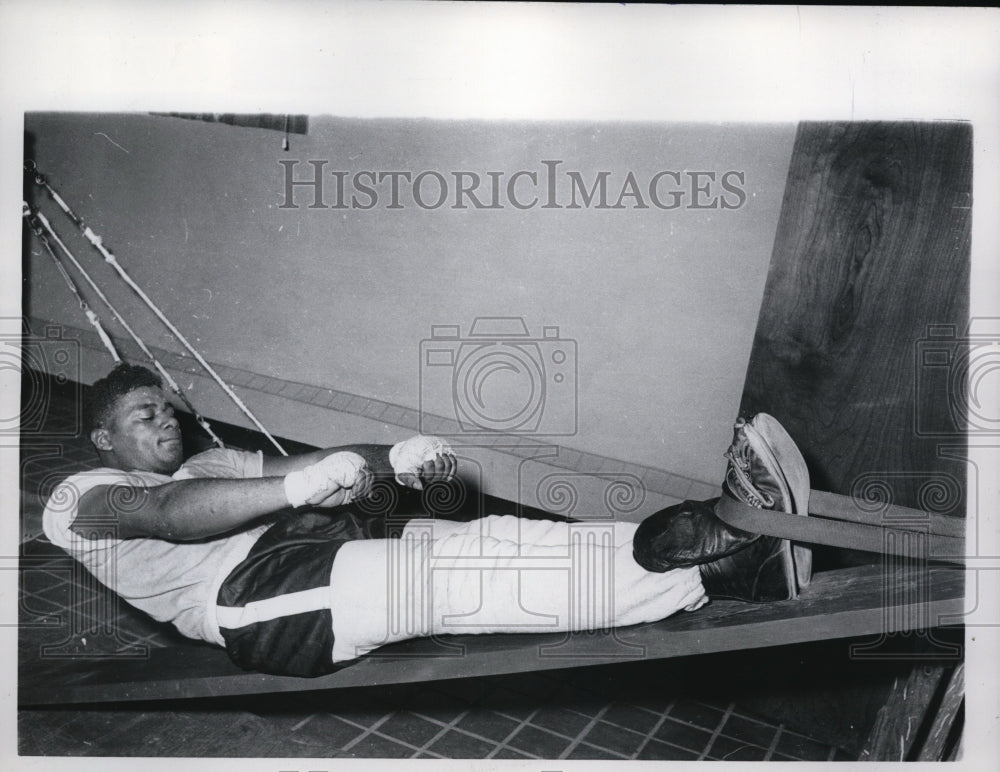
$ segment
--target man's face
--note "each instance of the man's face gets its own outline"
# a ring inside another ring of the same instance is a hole
[[[144,386],[130,392],[118,400],[106,426],[93,432],[92,439],[99,450],[111,456],[118,467],[126,471],[139,470],[171,475],[179,468],[183,460],[183,451],[180,429],[172,407],[161,388]]]

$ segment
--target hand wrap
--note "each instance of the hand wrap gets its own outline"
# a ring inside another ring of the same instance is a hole
[[[404,484],[400,477],[404,474],[419,475],[425,462],[434,459],[436,455],[454,455],[451,447],[437,437],[418,435],[394,445],[390,450],[389,457],[397,483]]]
[[[291,472],[284,477],[284,487],[286,498],[293,507],[318,504],[341,488],[351,488],[358,480],[366,466],[365,458],[355,453],[345,451],[331,454],[317,462],[297,471]],[[350,500],[349,490],[344,504]]]

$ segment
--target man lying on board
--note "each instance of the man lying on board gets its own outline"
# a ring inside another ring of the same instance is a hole
[[[455,455],[440,439],[418,436],[392,446],[354,445],[285,458],[215,447],[184,461],[179,426],[158,376],[143,367],[121,364],[90,389],[89,435],[104,466],[70,476],[53,491],[44,511],[44,533],[118,595],[156,619],[173,623],[183,635],[223,646],[240,667],[267,672],[315,677],[387,643],[409,638],[450,633],[549,632],[616,627],[656,621],[682,610],[694,611],[714,597],[760,602],[793,598],[810,577],[808,553],[786,541],[730,528],[713,514],[713,502],[685,502],[652,515],[640,524],[610,522],[600,538],[574,538],[574,523],[493,515],[465,523],[424,517],[409,521],[396,538],[373,538],[347,506],[370,495],[376,474],[415,489],[452,479],[456,471]],[[792,512],[805,502],[810,483],[800,453],[776,420],[763,414],[737,423],[722,494],[754,506]]]

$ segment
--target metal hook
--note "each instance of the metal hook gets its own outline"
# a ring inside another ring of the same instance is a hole
[[[22,201],[22,214],[29,227],[36,237],[38,237],[44,246],[48,247],[48,241],[44,233],[44,230],[38,218],[36,213],[27,202]]]

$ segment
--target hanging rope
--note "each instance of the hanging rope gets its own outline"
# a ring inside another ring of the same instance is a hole
[[[26,163],[26,168],[33,173],[36,184],[44,188],[52,198],[81,231],[94,248],[99,251],[107,263],[113,267],[123,281],[128,285],[215,381],[236,405],[254,424],[277,449],[283,455],[288,456],[286,451],[214,369],[189,342],[133,279],[120,264],[112,253],[103,246],[102,238],[98,235],[79,217],[72,210],[37,170],[33,162],[29,162],[31,166]]]
[[[61,262],[48,245],[44,232],[48,234],[109,310],[115,320],[119,322],[158,371],[170,390],[180,398],[196,421],[218,447],[225,447],[223,441],[215,434],[207,420],[196,410],[184,391],[135,331],[130,326],[56,233],[45,215],[38,211],[32,211],[26,202],[22,202],[26,218],[30,215],[29,224],[33,221],[44,231],[38,234],[58,266],[63,276],[72,281]],[[88,318],[93,318],[99,328],[99,333],[117,363],[121,360],[95,314],[88,309]],[[75,295],[83,302],[78,290],[74,285]]]
[[[34,234],[39,240],[49,255],[70,291],[78,301],[80,307],[114,360],[117,365],[122,360],[109,336],[103,327],[98,316],[93,311],[82,297],[78,287],[54,251],[45,235],[43,228],[31,210],[27,202],[23,202],[23,216]]]

